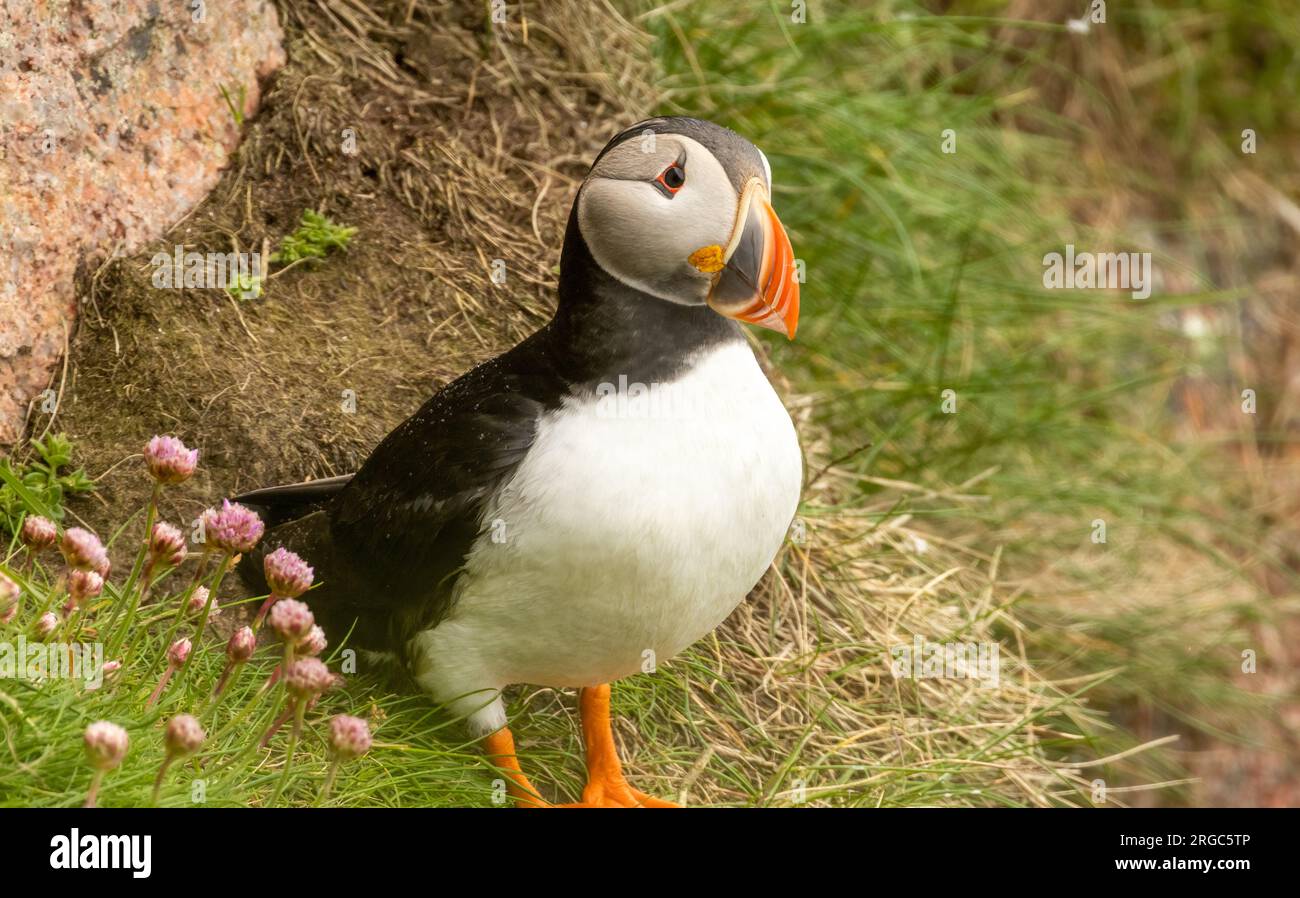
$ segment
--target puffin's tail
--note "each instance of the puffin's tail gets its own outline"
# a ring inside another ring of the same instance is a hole
[[[264,556],[282,545],[298,554],[318,569],[318,581],[322,566],[328,569],[332,550],[328,528],[327,510],[334,497],[352,479],[352,474],[324,479],[260,489],[239,495],[233,499],[258,512],[266,527],[265,535],[253,550],[243,554],[237,570],[239,575],[249,589],[259,593],[267,592],[263,563]]]
[[[252,507],[259,512],[268,531],[287,521],[302,517],[327,505],[350,481],[354,475],[348,474],[334,477],[292,484],[257,489],[237,496],[232,500]]]
[[[256,547],[242,556],[237,571],[245,586],[256,596],[268,592],[264,570],[264,557],[281,546],[297,554],[315,569],[315,586],[302,597],[310,606],[317,622],[322,626],[331,642],[337,645],[345,638],[357,648],[385,649],[390,646],[390,622],[388,614],[378,614],[363,601],[359,601],[373,585],[358,581],[351,556],[334,544],[330,521],[330,506],[353,475],[263,489],[236,496],[236,500],[257,511],[266,525],[265,534]]]

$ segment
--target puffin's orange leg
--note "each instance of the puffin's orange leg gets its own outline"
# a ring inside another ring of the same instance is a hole
[[[503,728],[485,738],[485,746],[489,761],[506,777],[508,794],[513,798],[517,807],[551,807],[542,798],[523,773],[517,760],[513,738],[509,728]]]
[[[613,738],[610,716],[610,685],[605,684],[580,690],[581,722],[586,753],[588,780],[583,792],[583,801],[565,807],[678,807],[673,803],[649,796],[630,786],[623,775]]]

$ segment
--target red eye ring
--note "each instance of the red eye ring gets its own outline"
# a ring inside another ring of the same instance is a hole
[[[674,162],[665,169],[656,179],[656,184],[670,197],[674,195],[684,186],[686,177],[684,168],[680,163]]]

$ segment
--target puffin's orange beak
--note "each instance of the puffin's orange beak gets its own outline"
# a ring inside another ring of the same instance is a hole
[[[775,330],[793,340],[797,328],[799,309],[799,286],[792,247],[784,228],[768,200],[766,188],[760,179],[750,181],[741,198],[739,220],[730,242],[722,254],[722,265],[707,300],[710,307],[724,316]]]

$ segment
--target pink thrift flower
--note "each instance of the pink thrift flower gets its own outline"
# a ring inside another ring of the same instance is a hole
[[[84,737],[86,752],[91,765],[97,770],[104,771],[113,769],[120,765],[126,754],[129,746],[129,738],[126,730],[116,724],[106,721],[91,723],[85,730]]]
[[[177,668],[184,665],[190,654],[192,649],[192,643],[190,639],[186,638],[182,638],[173,643],[168,650],[167,655],[168,663],[172,666]]]
[[[151,533],[148,548],[151,564],[177,568],[185,559],[187,554],[186,538],[178,528],[165,522],[155,524]]]
[[[58,618],[53,612],[47,611],[37,621],[35,627],[35,631],[38,638],[43,639],[54,633],[58,626]]]
[[[198,586],[195,589],[187,605],[187,613],[194,616],[198,616],[202,614],[203,610],[207,603],[210,593],[208,588],[203,586]],[[209,613],[209,617],[215,617],[221,614],[220,606],[214,602]]]
[[[250,627],[245,626],[234,632],[227,645],[227,655],[230,661],[237,664],[247,662],[252,655],[256,647],[256,639],[255,635]]]
[[[96,571],[105,577],[109,564],[107,554],[98,537],[83,528],[73,527],[65,532],[60,543],[60,550],[68,566],[74,569]]]
[[[24,520],[20,533],[20,538],[24,545],[33,553],[38,553],[54,545],[58,539],[58,532],[55,523],[47,518],[41,516],[29,515]]]
[[[264,558],[264,572],[271,593],[282,598],[296,598],[309,589],[313,582],[314,576],[313,568],[308,565],[296,554],[283,547],[279,547]]]
[[[101,594],[104,583],[103,579],[97,572],[85,570],[75,570],[68,576],[69,606],[78,607]]]
[[[180,669],[189,657],[192,649],[191,639],[183,638],[173,643],[167,651],[166,655],[168,663],[154,689],[146,703],[146,707],[152,707],[158,700],[174,672]]]
[[[291,664],[284,676],[286,688],[298,700],[310,700],[332,686],[334,677],[323,662],[316,658],[303,658]]]
[[[253,548],[264,532],[264,524],[256,513],[240,504],[224,500],[221,509],[207,509],[201,517],[205,541],[228,554],[238,554],[246,552]]]
[[[283,599],[273,606],[270,613],[270,624],[284,640],[295,645],[309,636],[315,623],[314,617],[306,604],[296,599]]]
[[[144,450],[145,461],[151,475],[161,484],[178,484],[190,478],[195,470],[199,451],[188,449],[179,439],[169,436],[154,436],[148,443]]]
[[[197,719],[191,715],[181,714],[170,719],[164,732],[164,742],[168,756],[185,755],[192,753],[200,748],[206,737],[205,733]]]
[[[20,587],[11,579],[0,572],[0,623],[8,624],[17,612]]]
[[[365,754],[370,750],[372,743],[372,736],[367,722],[360,718],[347,715],[337,715],[330,720],[330,742],[336,754],[343,759],[353,759]]]
[[[322,628],[318,625],[313,625],[309,633],[296,645],[296,652],[302,656],[315,657],[323,653],[328,646],[327,638]]]

